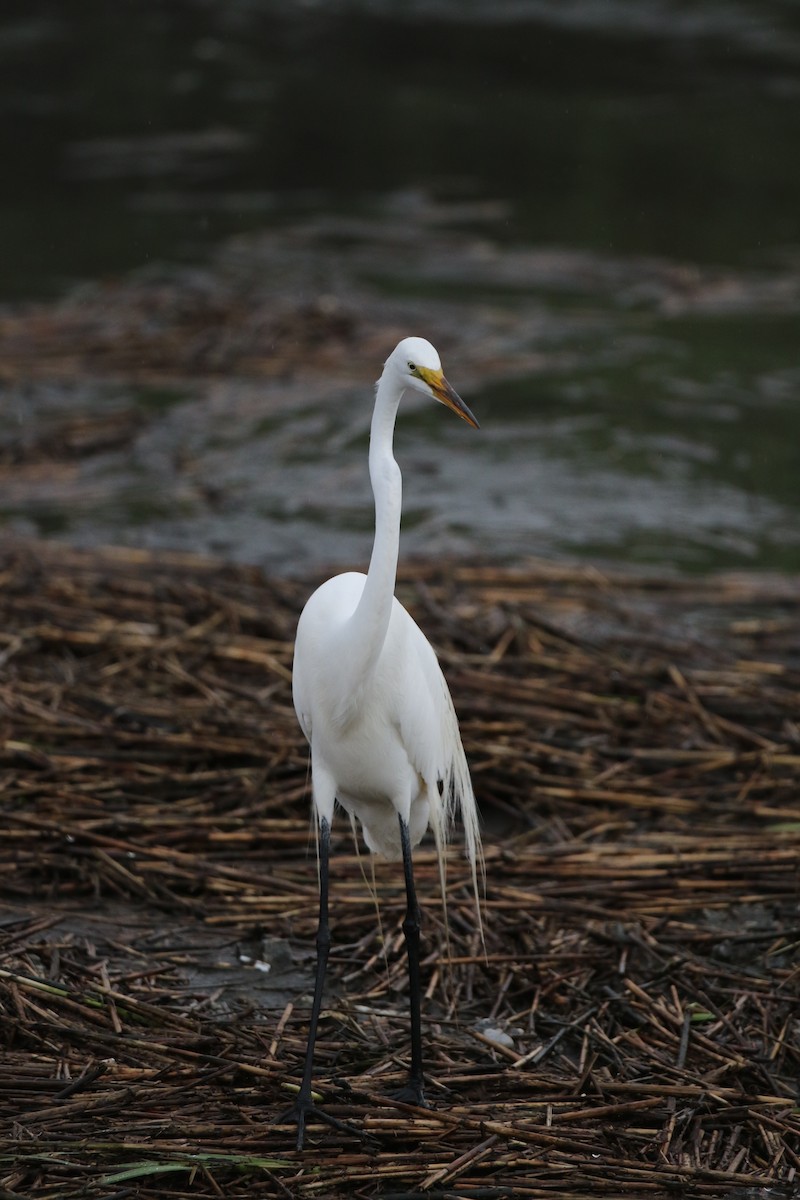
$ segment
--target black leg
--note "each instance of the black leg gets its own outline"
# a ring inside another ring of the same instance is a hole
[[[419,1105],[425,1105],[422,1054],[421,1018],[420,947],[420,912],[415,891],[409,828],[401,816],[400,827],[407,901],[407,910],[403,925],[408,957],[411,1036],[411,1065],[408,1083],[402,1091],[394,1095],[396,1099]]]
[[[331,941],[328,920],[328,891],[330,836],[330,825],[324,817],[320,823],[320,898],[318,930],[316,939],[317,957],[314,993],[303,1077],[297,1100],[293,1106],[277,1120],[277,1124],[297,1123],[297,1150],[303,1150],[306,1118],[310,1115],[342,1131],[355,1132],[351,1127],[321,1111],[312,1102],[312,1081],[314,1052],[328,958]]]

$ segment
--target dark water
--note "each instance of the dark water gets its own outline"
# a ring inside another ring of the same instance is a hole
[[[800,555],[800,10],[789,4],[638,5],[609,4],[421,6],[362,5],[342,10],[255,3],[6,4],[0,22],[0,148],[6,169],[0,204],[0,298],[7,303],[59,296],[82,280],[104,279],[158,263],[208,264],[227,237],[292,241],[299,224],[341,219],[301,248],[296,285],[302,297],[330,279],[332,254],[351,283],[417,313],[477,329],[507,356],[507,370],[472,374],[466,334],[464,366],[445,364],[484,424],[476,439],[414,409],[398,441],[406,474],[407,547],[422,554],[454,549],[503,554],[562,553],[699,567],[732,564],[798,569]],[[241,423],[220,433],[218,410],[198,383],[162,405],[130,388],[124,402],[147,410],[147,425],[136,448],[83,465],[64,491],[52,482],[0,499],[9,526],[63,537],[191,545],[285,567],[340,555],[360,557],[369,545],[369,494],[363,467],[369,390],[351,389],[342,400],[351,435],[344,437],[301,398],[265,423],[257,398],[231,381],[230,405]],[[6,394],[3,430],[49,421],[54,413],[120,402],[120,389],[54,386]],[[164,473],[165,454],[189,421],[198,476]],[[414,254],[381,253],[380,229],[412,231]],[[197,480],[211,471],[223,500],[211,505]],[[97,502],[110,476],[119,481],[111,501]]]

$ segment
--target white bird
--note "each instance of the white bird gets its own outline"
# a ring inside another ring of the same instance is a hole
[[[375,504],[375,538],[367,575],[351,572],[330,578],[309,598],[298,623],[293,670],[293,698],[298,720],[311,748],[313,801],[319,825],[320,906],[315,986],[303,1080],[295,1105],[280,1121],[298,1123],[297,1149],[302,1149],[306,1119],[310,1114],[340,1128],[341,1124],[314,1106],[311,1091],[314,1049],[330,940],[327,911],[330,830],[336,801],[360,824],[368,849],[388,859],[403,860],[408,908],[403,925],[407,949],[410,987],[411,1060],[408,1084],[396,1098],[424,1105],[424,1087],[420,1020],[419,911],[413,881],[412,852],[430,825],[434,836],[444,897],[444,856],[449,829],[456,809],[460,812],[478,905],[476,864],[482,863],[478,814],[453,702],[433,649],[417,624],[394,596],[402,504],[402,477],[393,455],[393,436],[399,401],[408,389],[443,403],[476,429],[479,423],[442,374],[439,356],[429,341],[411,336],[401,341],[386,361],[377,389],[370,436],[369,469]]]

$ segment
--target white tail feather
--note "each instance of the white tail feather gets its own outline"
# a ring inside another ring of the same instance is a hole
[[[481,942],[485,946],[481,905],[481,891],[478,880],[479,873],[485,889],[485,869],[477,806],[468,767],[459,736],[458,747],[439,786],[432,784],[428,786],[429,820],[436,848],[445,922],[447,928],[446,875],[446,847],[458,812],[460,816],[465,836],[465,853],[470,864],[477,924]]]

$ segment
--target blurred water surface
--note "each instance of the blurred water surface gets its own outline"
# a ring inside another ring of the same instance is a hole
[[[408,552],[561,553],[699,568],[735,564],[787,569],[800,565],[800,14],[791,4],[444,4],[313,6],[249,2],[114,5],[88,0],[70,10],[52,3],[8,3],[0,23],[0,143],[7,172],[0,200],[0,296],[7,310],[165,264],[235,289],[243,261],[300,303],[331,293],[351,307],[378,305],[416,332],[444,330],[448,373],[483,422],[474,437],[441,412],[410,405],[398,433],[398,454],[406,475],[405,546]],[[61,470],[6,474],[0,504],[7,528],[77,539],[205,548],[285,569],[367,553],[372,519],[365,459],[370,377],[361,361],[351,376],[309,385],[191,380],[167,390],[88,379],[8,385],[0,421],[3,446],[44,438],[68,413],[124,410],[142,417],[130,438]]]

